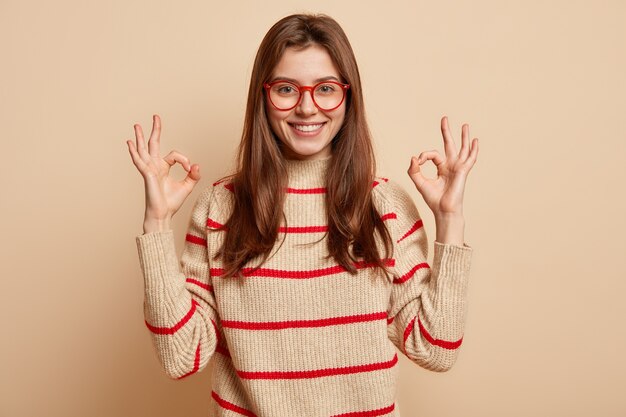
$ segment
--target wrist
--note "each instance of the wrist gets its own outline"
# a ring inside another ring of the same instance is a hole
[[[443,244],[453,244],[461,246],[464,244],[464,231],[465,221],[462,214],[449,214],[441,215],[435,217],[436,229],[436,241]]]
[[[143,225],[144,234],[155,232],[160,232],[164,231],[171,230],[171,218],[158,219],[154,218],[145,218]]]
[[[435,220],[443,222],[444,221],[455,222],[459,222],[464,221],[464,216],[462,211],[457,211],[453,212],[433,212]]]

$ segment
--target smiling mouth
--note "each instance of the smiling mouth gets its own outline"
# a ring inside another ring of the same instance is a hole
[[[324,123],[310,124],[303,124],[289,123],[289,125],[293,127],[295,129],[302,132],[313,132],[320,129],[327,122],[322,122]]]

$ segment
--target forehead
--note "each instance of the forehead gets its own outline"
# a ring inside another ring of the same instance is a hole
[[[281,58],[273,71],[272,76],[273,79],[285,77],[286,78],[293,79],[303,84],[308,83],[312,83],[319,79],[332,76],[338,79],[341,78],[339,72],[330,55],[325,48],[317,44],[313,44],[303,49],[290,47],[285,50]]]

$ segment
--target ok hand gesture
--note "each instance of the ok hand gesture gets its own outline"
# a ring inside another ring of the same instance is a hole
[[[169,224],[172,216],[176,213],[199,180],[200,179],[199,168],[197,164],[191,165],[188,158],[180,153],[173,150],[161,159],[159,148],[160,144],[161,122],[158,115],[154,115],[152,131],[146,147],[142,129],[138,123],[134,125],[136,140],[136,146],[132,140],[126,140],[133,163],[144,178],[146,201],[144,228],[145,233],[152,231],[169,229]],[[168,176],[170,169],[178,161],[189,174],[181,181],[177,181]]]
[[[441,120],[441,129],[443,137],[445,152],[445,159],[436,150],[421,152],[418,158],[412,157],[408,173],[436,218],[462,215],[463,194],[467,176],[476,161],[478,150],[478,139],[474,138],[471,143],[471,149],[469,141],[469,125],[465,124],[462,127],[462,140],[461,149],[459,153],[450,132],[447,118],[445,115]],[[437,178],[433,179],[425,178],[420,171],[420,165],[431,159],[437,168]]]

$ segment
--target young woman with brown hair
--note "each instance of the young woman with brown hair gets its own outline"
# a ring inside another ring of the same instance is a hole
[[[174,150],[162,158],[159,152],[161,124],[157,115],[147,145],[140,126],[135,124],[136,144],[127,140],[132,160],[144,179],[146,187],[145,233],[136,238],[145,284],[144,316],[160,361],[169,377],[179,379],[200,371],[213,359],[211,416],[399,416],[395,400],[398,371],[396,348],[416,364],[434,371],[447,371],[456,360],[465,324],[467,287],[472,249],[463,239],[462,197],[467,176],[477,158],[478,140],[469,141],[468,125],[462,127],[462,146],[458,153],[445,116],[441,122],[446,158],[431,150],[412,158],[408,172],[435,217],[437,229],[432,269],[427,261],[428,242],[420,216],[410,195],[393,181],[377,176],[371,140],[364,114],[363,96],[357,63],[347,37],[337,22],[325,15],[291,15],[280,20],[268,32],[260,45],[253,68],[241,143],[235,173],[206,187],[195,202],[180,262],[177,256],[170,221],[200,178],[198,165]],[[430,159],[436,164],[439,176],[435,180],[423,178],[418,167]],[[168,176],[170,167],[179,162],[189,174],[179,183]]]

